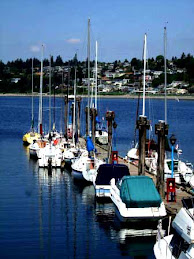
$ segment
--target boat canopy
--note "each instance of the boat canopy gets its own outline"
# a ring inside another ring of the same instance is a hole
[[[160,196],[156,188],[152,179],[147,176],[126,176],[124,177],[123,177],[120,189],[120,195],[122,200],[126,205],[127,208],[133,208],[160,207],[160,205],[162,201]]]
[[[110,185],[110,180],[114,177],[116,182],[124,176],[130,176],[129,169],[126,165],[122,164],[101,164],[99,168],[95,183],[97,184],[95,185]]]

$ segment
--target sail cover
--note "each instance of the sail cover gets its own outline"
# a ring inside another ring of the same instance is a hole
[[[93,143],[90,137],[88,135],[87,137],[86,144],[88,152],[96,150],[95,149]]]
[[[101,122],[99,118],[98,117],[97,115],[96,118],[96,123],[100,124]]]

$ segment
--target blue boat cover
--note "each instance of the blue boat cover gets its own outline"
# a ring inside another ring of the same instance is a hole
[[[114,177],[116,182],[124,176],[130,175],[129,170],[127,166],[123,164],[101,164],[99,168],[95,183],[97,184],[95,185],[110,185],[110,180]]]
[[[154,207],[160,207],[161,202],[162,202],[161,198],[155,186],[153,181],[150,177],[146,176],[126,176],[122,178],[122,181],[120,189],[120,195],[122,200],[126,205],[127,208],[135,208]]]
[[[96,117],[96,123],[101,123],[101,122],[98,117],[97,115]]]
[[[95,149],[93,143],[90,137],[88,136],[87,135],[86,144],[88,152],[96,150]]]

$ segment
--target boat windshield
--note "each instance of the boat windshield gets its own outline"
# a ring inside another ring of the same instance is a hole
[[[185,198],[182,199],[182,203],[184,208],[186,208],[186,210],[190,217],[194,220],[194,195],[193,197]]]
[[[174,172],[178,172],[178,161],[173,161],[174,166]],[[171,170],[172,162],[172,161],[168,161],[167,163],[169,170]]]
[[[167,152],[165,153],[166,159],[171,159],[172,157],[172,156],[171,152]],[[174,152],[174,160],[178,160],[179,159],[177,153]]]

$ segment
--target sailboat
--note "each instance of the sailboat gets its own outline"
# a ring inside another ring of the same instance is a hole
[[[83,150],[79,148],[78,149],[77,142],[78,142],[77,135],[78,137],[77,129],[76,124],[77,126],[76,119],[76,96],[77,78],[77,53],[76,53],[74,58],[75,66],[75,71],[74,90],[74,94],[75,95],[67,97],[70,99],[73,99],[73,114],[72,133],[72,142],[69,141],[65,143],[65,149],[64,147],[63,157],[65,162],[65,166],[70,169],[73,161],[74,161],[76,157],[79,157]],[[71,136],[68,136],[68,140],[69,138]],[[68,129],[70,129],[69,127]]]
[[[48,141],[50,142],[47,142],[44,148],[40,148],[38,154],[38,161],[39,167],[48,167],[46,168],[51,169],[54,167],[61,167],[63,159],[62,152],[62,151],[59,144],[60,135],[61,134],[57,135],[58,134],[55,130],[55,114],[54,112],[54,117],[53,130],[51,130],[51,55],[50,57],[50,66],[49,85],[50,98],[49,101],[49,132]]]
[[[144,61],[143,78],[143,99],[142,116],[145,116],[145,100],[146,76],[146,61],[147,43],[147,34],[145,34],[144,37],[144,46],[143,57]],[[139,160],[139,150],[138,143],[136,143],[135,147],[131,148],[128,152],[125,158],[131,162],[137,164]],[[156,144],[154,140],[152,139],[148,139],[150,140],[146,140],[146,145],[145,147],[146,155],[149,156],[149,152],[150,150],[154,150],[156,148]],[[138,111],[137,114],[138,116]],[[138,100],[139,102],[139,99]]]
[[[89,135],[90,133],[90,19],[88,19],[88,108],[87,106],[88,112],[88,128],[87,130],[88,134],[86,142],[87,144],[87,149],[83,152],[81,156],[75,160],[71,166],[72,170],[72,173],[75,178],[82,179],[92,183],[93,179],[93,176],[97,174],[97,170],[100,165],[100,164],[104,163],[103,161],[98,159],[96,156],[95,152],[95,148],[91,139]]]
[[[181,152],[177,149],[174,155],[173,163],[174,165],[174,173],[175,183],[180,184],[184,183],[188,184],[190,180],[193,175],[193,170],[188,164],[183,161],[180,160],[180,156]],[[171,150],[168,143],[168,139],[166,140],[168,148],[166,148],[164,164],[164,178],[165,180],[170,177],[171,177],[171,175],[172,169],[171,171],[172,160],[171,153],[168,151],[172,151]],[[158,160],[157,147],[150,155],[150,157],[146,157],[145,162],[148,169],[148,170],[154,174],[157,174],[157,158]],[[165,122],[167,125],[167,100],[166,95],[167,81],[166,60],[166,27],[164,27],[164,61],[165,89]]]
[[[32,106],[31,113],[32,118],[31,119],[31,128],[30,132],[26,133],[23,137],[23,142],[25,145],[29,145],[29,144],[33,143],[33,141],[38,139],[40,136],[40,134],[36,132],[35,133],[34,124],[34,100],[33,83],[33,57],[32,59],[32,98],[31,102]]]
[[[106,128],[103,127],[103,123],[101,121],[97,121],[97,127],[95,132],[95,136],[96,142],[100,143],[98,144],[107,145],[108,143],[108,133],[106,129]],[[97,111],[98,106],[97,108],[98,101],[97,97],[98,91],[98,65],[97,61],[98,53],[98,43],[96,40],[96,47],[95,64],[95,98],[94,107]]]
[[[38,126],[38,130],[39,136],[38,138],[33,140],[29,147],[30,155],[30,156],[34,158],[38,158],[38,153],[40,149],[40,148],[44,148],[46,145],[47,140],[43,139],[43,135],[42,120],[42,96],[43,78],[43,54],[44,46],[42,45],[41,63],[40,83],[40,87],[39,102],[39,111]]]

